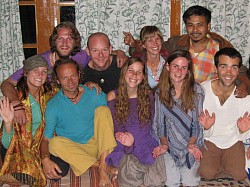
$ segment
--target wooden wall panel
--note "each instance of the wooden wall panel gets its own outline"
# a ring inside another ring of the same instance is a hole
[[[171,10],[170,27],[170,37],[177,35],[180,35],[180,31],[181,15],[181,0],[171,0]]]
[[[57,13],[56,0],[36,0],[36,5],[37,11],[36,9],[37,16],[36,14],[37,20],[37,44],[38,48],[37,50],[38,54],[46,51],[50,49],[49,44],[49,38],[51,34],[55,24],[55,19],[57,15]]]

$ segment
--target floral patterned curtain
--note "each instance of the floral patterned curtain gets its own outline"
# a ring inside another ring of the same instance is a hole
[[[2,81],[9,77],[14,71],[18,69],[22,66],[22,62],[24,58],[22,43],[21,26],[20,20],[18,0],[1,0],[0,3],[0,41],[0,83],[1,85]],[[0,94],[1,96],[1,91]]]
[[[233,44],[236,49],[240,51],[240,52],[243,57],[243,63],[248,66],[250,55],[250,0],[229,0],[231,1],[223,0],[183,0],[181,4],[182,6],[182,13],[189,7],[195,5],[200,5],[205,7],[212,11],[212,19],[211,23],[212,31],[217,33],[225,38]],[[185,27],[182,21],[182,28],[183,34],[185,31]]]
[[[132,33],[135,38],[139,38],[139,33],[142,27],[146,25],[154,25],[158,26],[164,35],[165,40],[169,37],[170,19],[170,0],[138,0],[140,1],[132,0],[75,0],[76,5],[76,25],[79,30],[83,40],[82,42],[82,46],[86,46],[88,36],[95,32],[102,32],[106,33],[109,37],[114,48],[115,49],[122,49],[127,51],[128,47],[124,45],[123,40],[123,31],[128,31]]]

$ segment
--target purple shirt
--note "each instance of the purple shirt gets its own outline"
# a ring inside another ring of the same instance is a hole
[[[151,118],[150,124],[139,125],[138,115],[137,108],[138,104],[137,103],[137,98],[129,98],[130,108],[130,114],[124,126],[120,125],[118,121],[115,118],[116,109],[115,106],[115,99],[108,102],[108,106],[111,111],[114,123],[114,132],[129,132],[133,135],[135,140],[133,146],[129,147],[123,145],[117,141],[117,145],[111,153],[107,156],[106,160],[107,164],[113,166],[118,167],[121,159],[127,154],[132,154],[143,164],[153,164],[155,160],[152,155],[153,149],[158,146],[158,143],[151,133],[152,133],[152,126],[154,115],[154,97],[152,93],[150,95]]]
[[[84,68],[88,63],[90,59],[91,58],[87,55],[86,51],[82,50],[79,50],[81,51],[77,53],[73,56],[70,57],[77,62],[80,66]],[[20,78],[22,77],[23,73],[23,68],[20,69],[13,73],[10,77],[13,81],[17,82],[19,79]],[[41,54],[40,55],[44,58],[45,58],[48,63],[49,69],[52,69],[51,61],[50,60],[50,55],[51,51],[47,51]]]

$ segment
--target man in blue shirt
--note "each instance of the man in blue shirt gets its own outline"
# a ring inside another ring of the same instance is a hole
[[[117,145],[114,137],[113,122],[111,114],[107,107],[106,96],[104,93],[97,95],[94,87],[92,90],[85,86],[79,85],[80,71],[78,64],[73,59],[62,59],[57,61],[54,67],[54,72],[57,78],[57,82],[61,87],[58,93],[48,102],[45,115],[46,124],[44,138],[41,145],[41,155],[44,173],[48,179],[58,179],[66,175],[70,166],[77,177],[82,174],[98,160],[100,160],[99,171],[100,178],[99,185],[112,185],[107,174],[107,166],[105,162],[106,157],[113,149]]]

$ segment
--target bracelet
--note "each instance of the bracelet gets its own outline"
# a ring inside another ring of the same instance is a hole
[[[22,108],[17,108],[19,109],[14,109],[14,111],[23,110],[25,109]]]
[[[14,106],[13,107],[13,108],[22,107],[23,107],[23,103],[20,103]]]
[[[41,156],[41,160],[42,160],[46,157],[50,157],[50,155],[48,154],[42,154]]]

